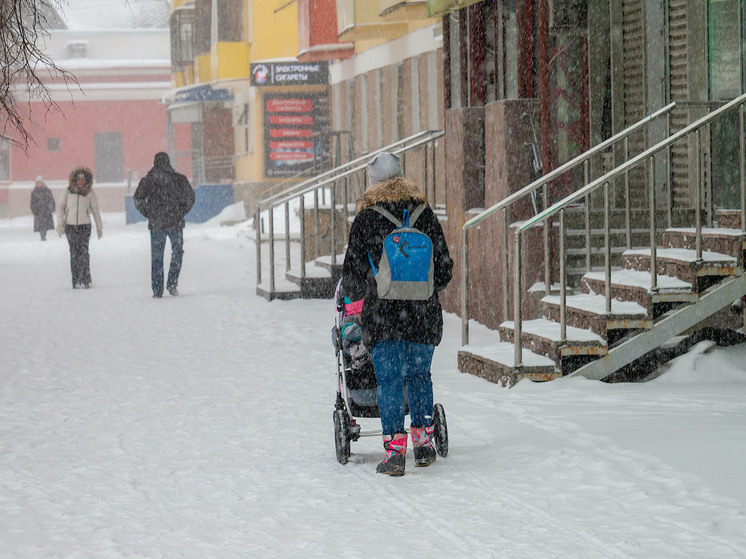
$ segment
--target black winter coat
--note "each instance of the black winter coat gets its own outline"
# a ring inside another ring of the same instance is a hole
[[[191,209],[195,201],[195,194],[187,178],[169,166],[155,166],[141,179],[134,195],[134,204],[138,211],[149,220],[148,227],[153,230],[168,230],[184,228],[184,217]]]
[[[375,278],[367,255],[378,269],[384,239],[396,226],[378,212],[368,208],[374,204],[382,206],[401,221],[405,209],[413,210],[419,204],[425,202],[424,196],[406,179],[399,177],[368,187],[360,205],[361,209],[352,225],[343,267],[342,288],[353,301],[365,298],[361,319],[364,344],[371,349],[381,340],[403,340],[436,346],[441,342],[443,327],[442,309],[437,294],[445,288],[451,279],[453,265],[441,226],[435,214],[428,206],[413,225],[429,236],[433,244],[434,278],[434,293],[428,300],[420,301],[388,300],[378,299]]]
[[[55,209],[55,203],[54,198],[49,188],[45,185],[38,187],[34,187],[31,193],[30,200],[30,208],[34,218],[34,232],[44,232],[48,230],[54,229],[54,223],[53,216]]]

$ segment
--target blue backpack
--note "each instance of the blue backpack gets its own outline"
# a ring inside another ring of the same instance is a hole
[[[404,224],[385,209],[379,206],[373,206],[369,208],[379,213],[395,224],[396,228],[384,238],[382,254],[379,263],[379,268],[377,271],[369,254],[368,258],[376,279],[378,297],[382,299],[405,300],[425,300],[430,298],[434,292],[433,281],[434,270],[432,241],[426,234],[413,226],[427,205],[419,204],[410,215],[406,209],[403,216]]]

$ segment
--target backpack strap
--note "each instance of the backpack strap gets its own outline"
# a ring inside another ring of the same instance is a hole
[[[402,223],[387,210],[381,206],[374,205],[369,208],[381,214],[398,227],[401,227]],[[421,203],[410,213],[408,223],[409,225],[413,226],[417,220],[426,208],[426,204]],[[405,217],[407,214],[408,210],[405,210]]]
[[[425,209],[426,209],[426,204],[422,203],[421,202],[414,210],[411,214],[409,223],[413,227],[417,220]]]
[[[377,212],[385,217],[390,221],[396,225],[396,227],[401,227],[402,223],[389,212],[389,211],[382,207],[377,205],[372,205],[374,206],[370,206],[370,209]]]

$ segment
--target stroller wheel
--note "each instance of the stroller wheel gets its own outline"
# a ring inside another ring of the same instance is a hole
[[[437,453],[442,457],[447,457],[449,449],[448,431],[445,412],[443,406],[437,402],[433,407],[434,429],[434,440]]]
[[[351,424],[350,419],[345,410],[335,410],[333,415],[334,425],[335,446],[337,461],[341,464],[347,464],[350,454],[350,428]]]

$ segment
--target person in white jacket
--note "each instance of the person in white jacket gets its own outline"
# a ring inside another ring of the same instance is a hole
[[[89,244],[91,233],[91,213],[95,221],[98,238],[102,238],[102,222],[96,195],[92,188],[93,178],[91,170],[85,167],[76,167],[70,175],[68,188],[64,191],[58,206],[58,233],[61,237],[65,233],[69,244],[73,289],[89,288],[92,282],[90,271]]]

